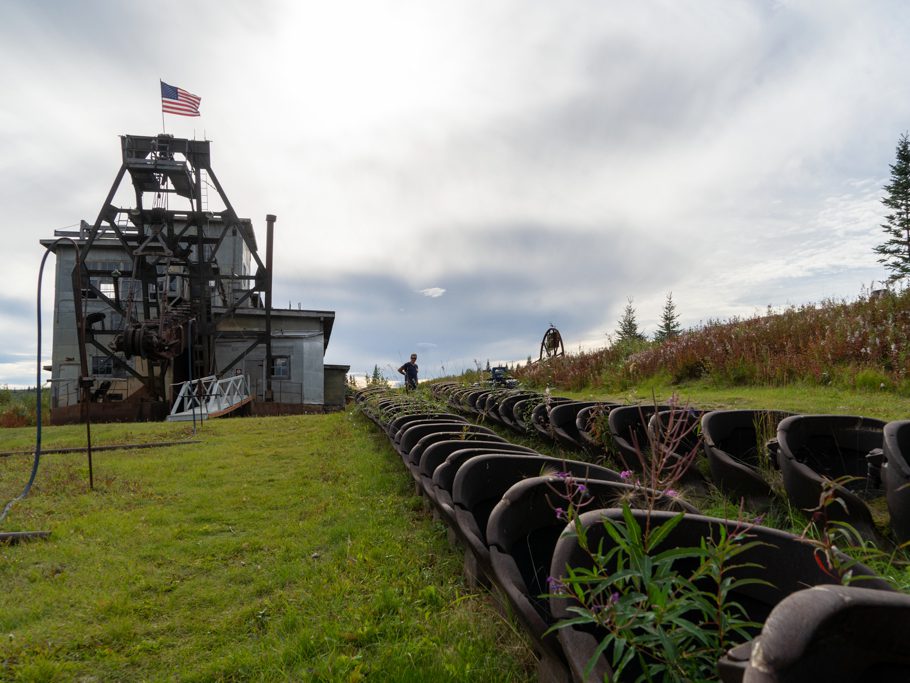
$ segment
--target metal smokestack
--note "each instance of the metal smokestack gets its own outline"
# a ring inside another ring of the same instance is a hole
[[[275,215],[269,213],[266,217],[267,226],[266,247],[266,290],[265,294],[266,324],[265,328],[266,344],[266,381],[265,402],[273,401],[272,379],[273,367],[271,322],[272,302],[273,244],[274,224],[277,219]]]

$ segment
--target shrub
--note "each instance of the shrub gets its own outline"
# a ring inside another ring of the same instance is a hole
[[[34,423],[34,410],[29,410],[22,402],[13,402],[5,405],[0,415],[0,427],[19,427],[28,426]]]
[[[576,603],[568,609],[575,617],[558,622],[555,629],[578,625],[596,625],[604,635],[598,650],[609,657],[615,680],[622,680],[626,670],[637,670],[640,674],[636,680],[708,680],[714,678],[717,660],[731,647],[750,638],[760,625],[750,621],[743,606],[731,597],[742,585],[756,580],[739,580],[730,574],[738,556],[759,542],[748,539],[745,529],[730,534],[720,525],[717,539],[706,539],[697,547],[662,549],[661,543],[683,519],[684,512],[649,530],[636,521],[627,502],[623,503],[621,522],[605,517],[602,524],[613,543],[609,550],[588,547],[585,529],[580,523],[575,525],[581,546],[591,558],[591,567],[569,568],[562,579],[550,581],[550,590],[555,595],[568,597]],[[682,569],[683,564],[694,568]]]
[[[3,386],[0,390],[0,427],[11,427],[34,426],[38,420],[35,407],[35,389],[19,390],[13,390]],[[42,418],[45,423],[49,423],[49,391],[45,389],[41,395],[41,402]]]
[[[891,380],[882,372],[878,370],[869,368],[864,368],[856,372],[853,383],[855,388],[862,391],[872,391],[876,392],[885,389],[890,388]]]

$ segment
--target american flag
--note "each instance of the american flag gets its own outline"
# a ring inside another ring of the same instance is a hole
[[[161,81],[162,112],[186,116],[200,116],[199,107],[201,98],[180,88],[168,84]]]

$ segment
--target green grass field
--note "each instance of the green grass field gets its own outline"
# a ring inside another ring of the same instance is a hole
[[[466,589],[461,576],[461,554],[447,545],[443,528],[425,512],[401,463],[383,435],[358,414],[342,413],[320,416],[219,420],[206,423],[195,437],[201,444],[95,453],[95,491],[89,491],[85,455],[45,455],[33,493],[14,507],[0,531],[51,530],[51,539],[0,548],[0,679],[19,681],[233,681],[248,680],[519,681],[534,678],[534,657],[518,630],[497,612],[488,594]],[[186,424],[94,425],[93,443],[161,442],[191,437]],[[31,464],[29,457],[0,457],[0,492],[4,503],[23,487]],[[84,444],[84,427],[46,429],[45,448]],[[33,429],[0,430],[1,451],[30,447]]]
[[[46,454],[31,495],[13,508],[0,531],[50,530],[51,539],[0,548],[0,681],[239,681],[243,680],[522,681],[535,679],[535,658],[519,629],[497,611],[489,594],[466,588],[461,575],[461,554],[446,543],[444,530],[424,509],[401,462],[380,431],[353,410],[346,413],[276,418],[213,420],[202,425],[195,436],[187,424],[93,425],[93,445],[199,440],[179,446],[95,452],[95,491],[89,491],[85,454]],[[806,413],[854,413],[889,420],[910,415],[910,400],[882,392],[850,392],[830,387],[742,387],[722,389],[698,382],[674,386],[644,385],[620,395],[556,391],[559,395],[628,401],[662,399],[675,392],[698,407],[767,407]],[[0,457],[0,505],[16,495],[29,477],[30,456]],[[84,426],[46,428],[42,445],[47,449],[85,445]],[[33,428],[0,430],[0,451],[28,450],[34,443]],[[878,567],[906,586],[906,567]],[[574,456],[538,442],[529,444],[556,455]],[[710,512],[725,514],[723,504]]]

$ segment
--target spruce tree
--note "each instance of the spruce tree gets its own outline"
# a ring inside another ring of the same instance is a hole
[[[645,337],[638,329],[635,310],[633,306],[633,299],[630,297],[627,301],[622,317],[618,322],[618,327],[616,331],[617,342],[643,341]]]
[[[655,341],[662,342],[675,338],[680,334],[681,330],[679,323],[679,317],[676,311],[675,305],[672,299],[672,292],[668,292],[663,310],[661,316],[660,325],[654,336]]]
[[[881,200],[889,211],[881,227],[887,237],[886,241],[874,248],[879,257],[878,261],[891,273],[887,280],[889,284],[910,276],[910,141],[906,132],[900,138],[897,145],[895,163],[891,165],[891,182],[883,187],[887,195]]]

